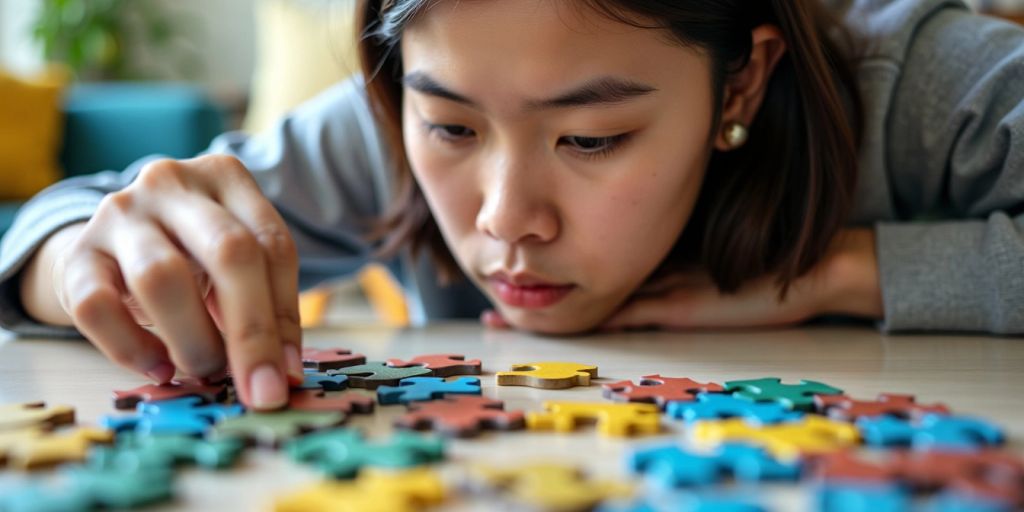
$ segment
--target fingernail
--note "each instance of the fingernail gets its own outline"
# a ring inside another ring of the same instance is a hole
[[[286,344],[284,348],[284,356],[288,371],[291,377],[302,380],[304,377],[303,363],[299,354],[299,348],[291,344]]]
[[[286,404],[288,391],[282,375],[276,366],[268,363],[257,367],[250,376],[250,395],[252,406],[257,409],[276,409]]]
[[[159,384],[165,383],[169,381],[174,377],[176,370],[173,365],[167,362],[160,362],[151,368],[149,371],[145,372],[146,376]]]

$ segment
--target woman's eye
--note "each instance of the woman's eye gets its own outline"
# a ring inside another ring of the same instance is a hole
[[[627,138],[628,134],[619,134],[619,135],[600,137],[570,136],[562,137],[561,142],[568,146],[573,150],[581,154],[586,157],[591,158],[606,156],[612,152]]]
[[[472,129],[462,125],[438,124],[424,123],[429,133],[438,137],[445,141],[455,142],[472,137],[476,134]]]

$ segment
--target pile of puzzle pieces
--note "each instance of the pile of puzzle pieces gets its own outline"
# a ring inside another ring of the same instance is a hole
[[[683,377],[649,376],[602,385],[605,402],[545,400],[540,411],[507,411],[503,403],[481,394],[482,362],[451,353],[375,362],[341,348],[304,350],[305,382],[293,389],[287,409],[273,412],[252,412],[236,402],[230,376],[219,382],[184,379],[114,393],[113,407],[135,412],[104,416],[97,427],[76,425],[72,407],[34,403],[0,406],[0,463],[10,472],[60,467],[11,488],[0,487],[0,512],[65,511],[136,507],[173,499],[176,468],[186,463],[215,471],[232,467],[250,446],[276,450],[323,473],[324,481],[276,500],[276,511],[403,511],[443,505],[453,493],[481,493],[525,509],[562,511],[763,510],[755,483],[762,481],[808,483],[816,509],[824,511],[953,510],[1013,510],[1024,507],[1024,461],[1003,449],[1003,431],[983,419],[954,414],[943,404],[918,404],[910,395],[882,394],[875,400],[856,400],[834,387],[810,380],[788,385],[773,377],[705,384]],[[446,458],[446,438],[474,438],[484,430],[545,430],[571,432],[593,422],[599,435],[629,438],[667,434],[666,424],[681,424],[684,437],[667,442],[632,441],[623,462],[629,477],[616,481],[591,479],[578,467],[539,461],[515,467],[497,467],[466,463],[456,482],[445,481],[434,465]],[[535,362],[494,374],[497,386],[530,386],[550,391],[593,384],[598,367],[568,362]],[[357,429],[342,426],[352,414],[373,414],[378,406],[404,406],[406,411],[393,422],[397,432],[387,439],[369,439]]]

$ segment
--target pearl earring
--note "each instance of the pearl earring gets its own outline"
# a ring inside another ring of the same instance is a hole
[[[730,122],[726,124],[723,132],[726,143],[732,148],[735,149],[743,145],[748,139],[749,132],[746,126],[738,122]]]

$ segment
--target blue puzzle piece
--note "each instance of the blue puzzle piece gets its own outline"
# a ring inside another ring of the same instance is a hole
[[[344,375],[331,375],[313,370],[306,369],[304,372],[304,380],[302,384],[294,389],[309,389],[327,391],[339,391],[348,388],[348,376]]]
[[[596,511],[601,512],[662,512],[666,511],[675,512],[764,512],[766,508],[755,502],[751,496],[747,495],[740,496],[736,493],[704,490],[696,491],[687,490],[668,493],[649,497],[624,504],[619,504],[610,502],[602,504]]]
[[[910,446],[915,449],[927,450],[933,448],[960,449],[971,449],[1002,444],[1005,438],[1001,430],[996,426],[983,420],[966,416],[956,415],[926,414],[916,421],[902,419],[889,415],[859,418],[856,424],[866,444],[877,446]]]
[[[899,486],[891,484],[875,484],[864,482],[855,483],[831,483],[820,486],[816,492],[817,508],[820,512],[901,512],[909,510],[911,501],[908,492]]]
[[[378,401],[382,405],[439,399],[448,394],[462,394],[481,395],[480,379],[476,377],[461,377],[453,381],[447,381],[443,378],[437,377],[410,377],[400,381],[397,386],[381,386],[377,389]]]
[[[245,409],[239,404],[204,404],[200,397],[189,396],[176,399],[150,402],[140,402],[136,407],[136,414],[129,416],[103,416],[100,421],[101,425],[116,432],[133,431],[138,434],[166,434],[200,436],[206,433],[212,425],[227,418],[241,415]]]
[[[781,463],[760,447],[737,443],[725,443],[712,453],[687,452],[675,444],[662,445],[639,449],[627,455],[626,463],[629,471],[635,474],[643,474],[648,482],[652,483],[655,487],[665,489],[687,486],[697,486],[710,484],[718,481],[728,474],[732,474],[737,480],[749,482],[767,480],[793,480],[799,477],[801,468],[799,462]]]
[[[963,494],[950,491],[946,491],[937,495],[930,500],[924,508],[924,512],[1009,512],[1013,510],[1010,504],[998,501]]]
[[[666,408],[666,415],[673,418],[694,421],[704,419],[723,419],[735,417],[740,417],[753,424],[763,425],[798,420],[805,414],[801,412],[789,410],[782,405],[774,402],[755,402],[725,394],[711,393],[699,393],[695,402],[681,402],[677,401],[669,402]]]

